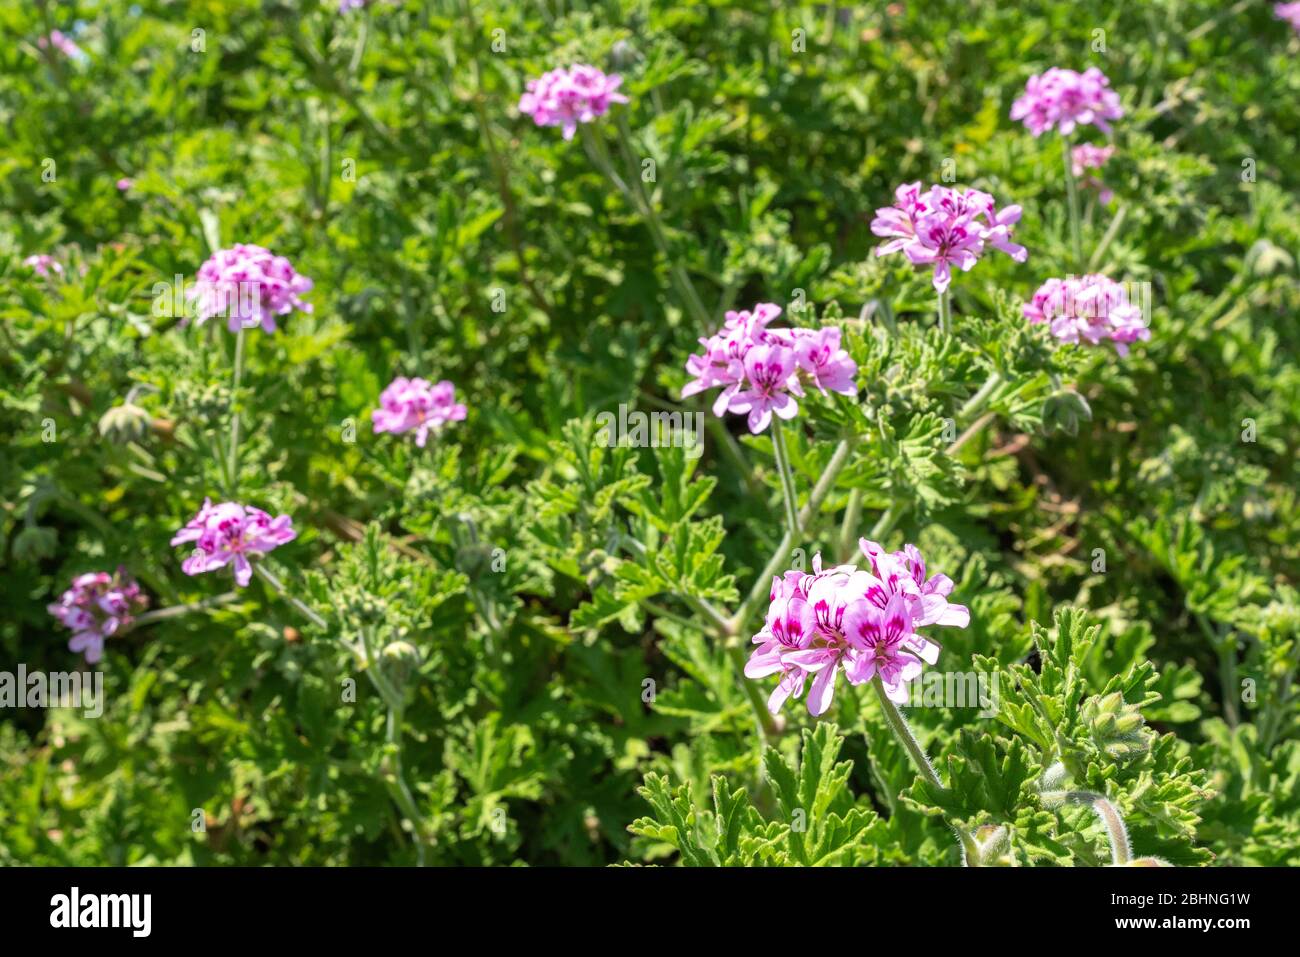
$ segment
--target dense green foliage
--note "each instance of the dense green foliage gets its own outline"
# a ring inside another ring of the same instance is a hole
[[[170,536],[226,484],[212,446],[227,429],[234,338],[219,320],[202,326],[155,314],[156,284],[192,277],[214,247],[249,241],[275,249],[315,282],[314,311],[247,337],[240,499],[293,518],[301,534],[268,562],[329,624],[318,629],[258,580],[233,599],[108,641],[105,714],[23,709],[0,712],[0,863],[399,864],[417,860],[392,784],[399,753],[431,863],[958,864],[952,822],[1004,843],[1007,862],[1106,864],[1107,841],[1090,808],[1044,800],[1044,774],[1108,796],[1126,817],[1134,851],[1180,864],[1285,864],[1300,861],[1298,418],[1300,40],[1262,3],[1172,0],[1138,4],[930,2],[898,4],[408,1],[341,16],[332,2],[83,0],[0,8],[0,275],[0,670],[80,667],[45,608],[77,573],[126,565],[161,609],[230,591],[228,575],[184,576]],[[700,329],[671,279],[680,261],[712,316],[770,299],[797,325],[839,322],[859,369],[859,400],[811,398],[786,434],[803,502],[845,439],[848,461],[818,497],[802,555],[844,556],[890,510],[890,546],[916,541],[972,611],[968,629],[944,631],[940,670],[1001,672],[997,712],[918,707],[908,714],[950,790],[920,781],[867,689],[842,687],[821,723],[793,701],[777,722],[758,722],[740,665],[762,610],[729,637],[708,610],[736,611],[782,537],[782,500],[770,440],[731,416],[697,459],[678,448],[608,448],[597,441],[599,412],[676,407]],[[1059,140],[1032,137],[1007,114],[1029,75],[1051,66],[1101,66],[1126,105],[1106,174],[1115,203],[1085,199],[1084,240],[1095,270],[1152,286],[1152,338],[1121,361],[1108,349],[1058,348],[1019,308],[1042,280],[1072,271]],[[1026,211],[1016,233],[1030,259],[988,258],[954,281],[954,335],[939,335],[928,273],[871,254],[870,216],[905,181],[939,182],[944,171]],[[582,143],[521,119],[515,106],[526,78],[578,60],[622,71],[630,101],[590,128],[622,165],[616,126],[624,119],[670,248],[595,167]],[[425,450],[369,428],[379,391],[397,374],[452,379],[470,415]],[[405,690],[398,726],[339,640],[364,635],[376,647],[413,646],[374,665]],[[950,455],[951,428],[993,371],[1001,375],[978,429]],[[49,56],[35,41],[55,27],[76,36],[85,60]],[[137,386],[141,428],[100,428]],[[36,278],[21,260],[48,251],[66,265],[60,280]]]

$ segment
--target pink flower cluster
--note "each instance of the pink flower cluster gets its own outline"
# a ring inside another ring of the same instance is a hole
[[[52,274],[61,276],[64,271],[63,267],[53,256],[46,254],[35,254],[23,259],[23,265],[32,269],[35,274],[43,278],[50,278]]]
[[[1117,93],[1109,89],[1109,81],[1097,67],[1091,67],[1081,74],[1073,70],[1055,67],[1029,79],[1023,94],[1014,101],[1011,113],[1012,120],[1022,120],[1035,137],[1054,128],[1067,137],[1077,126],[1094,125],[1106,132],[1111,131],[1107,121],[1121,118],[1124,114]]]
[[[148,607],[148,600],[134,580],[120,568],[113,575],[103,572],[83,574],[74,579],[70,588],[63,593],[59,601],[48,606],[48,610],[61,624],[75,632],[68,645],[72,652],[84,652],[87,663],[94,664],[102,658],[105,638],[129,629],[135,614]]]
[[[1141,307],[1132,302],[1124,286],[1102,275],[1090,274],[1082,277],[1052,278],[1039,287],[1032,299],[1023,309],[1024,316],[1033,324],[1048,322],[1052,333],[1059,341],[1078,344],[1081,340],[1095,345],[1110,339],[1120,356],[1126,356],[1131,342],[1150,339],[1150,332]]]
[[[579,123],[586,123],[605,114],[612,103],[628,103],[627,97],[617,92],[623,78],[617,74],[607,74],[595,67],[579,64],[569,69],[557,68],[527,82],[526,89],[519,102],[520,113],[531,116],[537,126],[562,126],[564,140],[572,140]]]
[[[1098,146],[1091,144],[1081,144],[1071,149],[1071,163],[1073,175],[1077,177],[1084,177],[1081,181],[1082,186],[1098,190],[1100,203],[1109,204],[1115,195],[1102,181],[1092,176],[1084,176],[1086,169],[1100,169],[1116,151],[1113,145]]]
[[[37,41],[37,46],[43,50],[52,47],[70,59],[80,59],[86,56],[83,50],[67,35],[56,29],[51,32],[48,37],[40,37]]]
[[[416,445],[423,449],[430,431],[438,432],[447,422],[464,420],[467,413],[466,405],[455,402],[455,389],[453,384],[446,380],[433,384],[422,378],[397,377],[380,395],[380,408],[372,412],[374,433],[388,432],[398,434],[416,429]]]
[[[768,329],[767,324],[781,315],[781,307],[771,303],[758,303],[752,311],[727,311],[723,328],[712,336],[699,339],[705,351],[690,356],[685,369],[695,378],[682,389],[683,399],[714,387],[723,387],[712,408],[719,418],[726,413],[747,413],[749,430],[754,434],[767,429],[773,414],[785,420],[796,416],[799,407],[793,396],[803,397],[805,380],[820,391],[855,396],[857,365],[842,347],[839,327],[829,326],[819,329]]]
[[[1021,208],[1016,204],[998,210],[991,195],[971,188],[963,192],[937,184],[922,193],[920,182],[898,186],[894,205],[878,209],[870,227],[873,233],[888,240],[874,251],[878,257],[902,251],[913,264],[933,266],[933,286],[940,294],[949,288],[953,264],[965,272],[971,269],[988,247],[1002,251],[1020,263],[1027,258],[1027,249],[1011,241],[1013,225],[1020,220]]]
[[[187,291],[187,298],[195,303],[198,324],[216,316],[227,316],[230,331],[260,324],[265,331],[272,332],[276,329],[275,317],[290,314],[294,309],[310,314],[312,306],[302,301],[301,296],[313,288],[312,280],[297,273],[288,259],[255,244],[237,244],[233,247],[215,252],[199,270],[196,283]]]
[[[262,510],[230,502],[214,505],[206,498],[204,505],[195,517],[171,539],[172,546],[194,541],[196,550],[182,564],[182,571],[192,576],[215,570],[233,564],[235,582],[242,587],[248,585],[252,575],[250,556],[263,555],[297,537],[288,514],[273,518]]]
[[[751,680],[779,674],[779,680],[767,703],[770,711],[777,714],[788,698],[801,696],[808,676],[813,676],[807,702],[809,713],[821,716],[830,706],[838,672],[843,671],[850,684],[859,685],[878,676],[890,700],[905,704],[908,684],[922,672],[924,664],[935,664],[941,647],[917,631],[928,625],[964,627],[969,623],[969,609],[946,601],[954,585],[946,575],[927,577],[925,561],[912,544],[892,554],[874,542],[861,538],[860,547],[869,564],[868,570],[849,563],[823,570],[819,554],[814,558],[812,575],[794,569],[773,580],[770,605],[763,629],[751,638],[757,646],[746,664],[745,673]]]
[[[1276,17],[1289,23],[1290,26],[1298,32],[1300,32],[1300,2],[1293,2],[1289,3],[1279,3],[1274,6],[1274,12]]]

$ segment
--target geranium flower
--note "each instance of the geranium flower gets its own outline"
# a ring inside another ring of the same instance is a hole
[[[148,600],[137,583],[120,567],[113,575],[101,571],[76,577],[57,603],[50,604],[47,609],[60,623],[75,632],[68,645],[70,651],[84,653],[87,662],[93,664],[102,659],[105,638],[127,631],[134,619],[134,615],[148,607]]]
[[[752,311],[727,311],[723,328],[712,336],[699,339],[705,351],[688,357],[685,370],[694,378],[681,389],[683,399],[712,388],[723,388],[713,405],[714,414],[720,417],[727,413],[747,413],[750,432],[758,433],[766,429],[774,413],[785,420],[797,414],[798,406],[792,396],[803,397],[805,383],[822,391],[855,396],[857,365],[841,346],[841,332],[837,327],[772,329],[768,324],[781,315],[781,307],[771,303],[758,303]]]
[[[1111,132],[1108,121],[1121,118],[1124,114],[1118,94],[1109,89],[1109,81],[1097,67],[1091,67],[1081,74],[1072,69],[1054,68],[1028,79],[1024,93],[1012,103],[1011,119],[1023,121],[1034,137],[1055,128],[1063,135],[1069,136],[1077,126],[1094,125],[1105,132]]]
[[[888,240],[874,251],[878,257],[902,251],[913,264],[933,266],[933,287],[941,294],[950,286],[952,265],[966,272],[973,267],[988,246],[1003,252],[1022,263],[1028,257],[1025,248],[1011,241],[1012,228],[1020,219],[1021,209],[1017,204],[998,210],[992,195],[976,190],[961,191],[936,184],[923,193],[918,182],[897,187],[895,205],[878,209],[871,224],[871,232]]]
[[[1130,301],[1125,287],[1100,274],[1090,274],[1082,277],[1053,278],[1043,283],[1023,309],[1024,316],[1033,324],[1048,323],[1052,335],[1062,342],[1076,344],[1084,342],[1094,345],[1110,340],[1120,356],[1127,356],[1131,342],[1150,340],[1150,331],[1140,306]]]
[[[793,570],[773,581],[768,614],[763,628],[751,639],[757,646],[744,669],[747,678],[781,675],[767,705],[776,714],[788,698],[801,696],[808,676],[814,676],[809,689],[807,707],[812,715],[823,715],[832,702],[837,676],[841,671],[852,685],[861,684],[878,676],[891,701],[906,702],[909,684],[921,673],[924,665],[937,662],[940,646],[916,630],[929,624],[963,627],[970,622],[967,608],[947,602],[953,583],[945,576],[926,577],[925,562],[914,545],[890,554],[865,538],[860,543],[870,570],[847,564],[823,570],[820,555],[814,558],[812,575]]]
[[[313,288],[313,281],[297,272],[287,258],[275,255],[263,247],[253,244],[238,244],[215,253],[200,268],[195,284],[185,294],[196,305],[196,320],[198,325],[215,316],[227,316],[230,331],[258,324],[268,333],[276,330],[276,317],[286,315],[295,310],[310,314],[313,307],[300,298]]]
[[[248,585],[252,575],[251,557],[263,555],[297,537],[288,514],[274,518],[260,509],[231,502],[213,504],[206,498],[204,504],[197,515],[171,539],[172,546],[194,541],[196,550],[182,564],[182,571],[191,576],[233,565],[235,582],[242,587]]]
[[[1290,3],[1279,3],[1274,6],[1274,12],[1276,17],[1289,23],[1289,25],[1300,34],[1300,2],[1292,2]]]
[[[568,69],[558,68],[550,71],[538,78],[529,80],[519,102],[520,113],[531,116],[537,126],[562,126],[564,140],[572,140],[579,123],[587,123],[605,114],[612,103],[628,103],[627,97],[617,92],[622,83],[622,77],[617,74],[607,74],[595,67],[579,64]]]
[[[451,382],[444,380],[432,386],[426,379],[398,377],[380,395],[380,408],[372,412],[373,429],[376,434],[384,432],[399,433],[416,430],[416,445],[423,449],[430,431],[438,432],[447,422],[464,420],[467,413],[466,406],[455,402],[455,389]]]

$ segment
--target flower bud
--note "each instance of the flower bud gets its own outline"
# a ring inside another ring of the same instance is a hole
[[[420,657],[416,648],[406,641],[394,641],[384,647],[381,653],[381,662],[385,675],[400,688],[404,686],[420,663]]]
[[[1145,726],[1144,720],[1138,708],[1125,702],[1120,692],[1114,692],[1105,696],[1095,696],[1085,701],[1081,710],[1081,719],[1096,746],[1118,762],[1138,757],[1150,750],[1152,733]]]
[[[106,411],[99,421],[98,427],[101,435],[113,442],[123,444],[143,438],[152,428],[152,418],[147,411],[132,403],[125,402]]]

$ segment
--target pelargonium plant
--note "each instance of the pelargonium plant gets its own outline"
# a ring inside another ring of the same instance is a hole
[[[713,404],[713,414],[720,417],[729,412],[747,415],[747,423],[752,434],[766,430],[773,417],[790,420],[799,412],[795,397],[803,398],[805,385],[826,394],[832,392],[850,396],[855,395],[857,366],[841,345],[841,334],[838,327],[773,329],[767,325],[781,315],[782,308],[772,303],[758,303],[753,310],[727,311],[723,327],[714,335],[699,339],[704,352],[689,356],[685,368],[694,378],[681,389],[683,399],[712,388],[723,387]]]
[[[1052,335],[1062,342],[1074,344],[1084,342],[1094,345],[1107,341],[1111,342],[1120,356],[1126,356],[1131,342],[1149,340],[1151,334],[1141,306],[1131,301],[1125,287],[1103,275],[1090,274],[1080,277],[1052,278],[1042,284],[1023,308],[1024,317],[1034,324],[1048,323]]]
[[[148,607],[149,602],[137,583],[122,567],[113,573],[94,572],[77,576],[57,602],[49,605],[48,610],[60,623],[74,632],[68,646],[71,651],[84,653],[87,663],[94,664],[102,659],[105,639],[124,632],[132,626],[135,616]]]
[[[232,502],[213,503],[206,498],[203,507],[170,541],[173,546],[194,542],[194,552],[181,563],[185,574],[194,576],[232,565],[236,584],[242,587],[249,585],[253,572],[252,559],[266,554],[297,537],[289,515],[273,517],[261,509]]]
[[[909,545],[894,553],[864,538],[859,543],[870,570],[849,563],[823,570],[820,555],[815,556],[811,575],[794,569],[773,580],[769,608],[763,628],[750,639],[757,645],[744,670],[751,679],[781,675],[767,705],[775,714],[789,697],[800,697],[808,677],[813,675],[807,703],[809,714],[823,715],[831,703],[837,674],[842,671],[850,684],[859,685],[878,678],[889,700],[900,705],[908,700],[908,687],[926,665],[936,663],[941,646],[917,630],[930,625],[965,627],[969,622],[969,609],[946,601],[954,585],[946,575],[926,576],[926,565],[917,547]]]
[[[557,68],[528,81],[518,105],[521,114],[530,116],[538,127],[561,126],[564,140],[571,140],[575,134],[579,124],[584,124],[604,115],[612,104],[628,103],[627,96],[617,92],[623,81],[619,74],[607,74],[593,66],[578,64],[568,68]]]
[[[1110,121],[1120,119],[1125,115],[1117,93],[1109,88],[1109,80],[1097,67],[1091,67],[1082,73],[1069,69],[1055,67],[1028,79],[1024,93],[1013,102],[1011,119],[1022,121],[1035,138],[1054,129],[1061,135],[1075,266],[1082,269],[1082,232],[1074,168],[1075,160],[1071,150],[1071,137],[1077,127],[1092,125],[1106,133],[1111,133]]]
[[[276,317],[288,315],[295,310],[311,314],[312,306],[300,298],[313,288],[313,281],[297,272],[289,260],[257,244],[240,244],[214,253],[200,268],[196,281],[186,293],[195,306],[197,323],[201,324],[212,317],[225,316],[232,332],[260,324],[265,332],[276,331]]]
[[[1021,217],[1021,206],[1011,205],[999,209],[990,194],[972,188],[964,191],[936,184],[923,192],[919,181],[896,188],[894,205],[877,209],[870,228],[873,233],[888,240],[875,249],[876,257],[901,252],[914,264],[933,266],[933,285],[938,295],[940,324],[946,332],[951,324],[947,309],[947,297],[953,266],[968,272],[988,248],[999,250],[1021,263],[1027,259],[1027,249],[1012,241],[1013,227]]]
[[[415,445],[423,449],[430,433],[437,434],[447,423],[465,420],[467,412],[466,405],[455,402],[455,387],[450,381],[444,380],[434,384],[422,378],[397,377],[380,395],[380,407],[372,412],[373,429],[376,434],[385,432],[397,434],[415,431]]]

